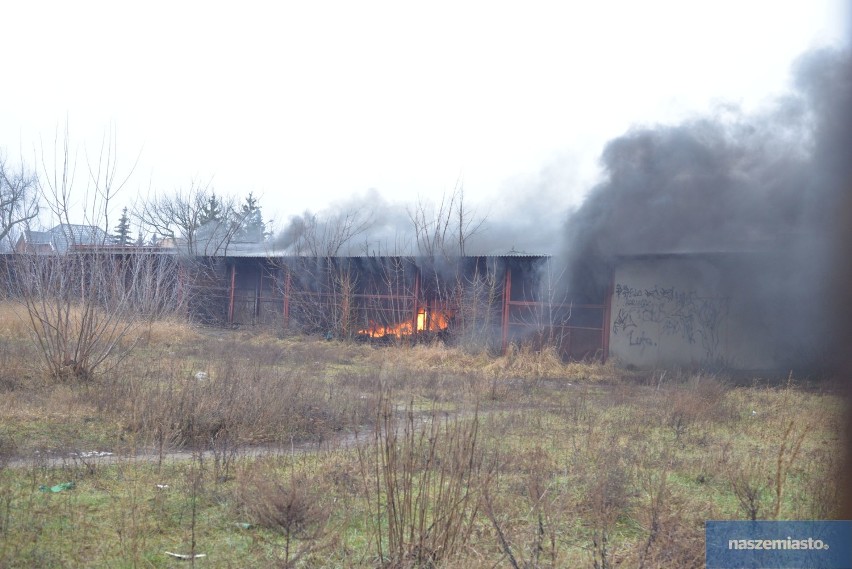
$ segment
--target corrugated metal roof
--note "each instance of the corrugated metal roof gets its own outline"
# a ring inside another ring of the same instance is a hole
[[[295,255],[288,252],[269,250],[264,251],[258,250],[233,250],[229,247],[226,251],[221,252],[212,256],[224,258],[295,258],[317,258],[316,256],[310,255]],[[461,257],[466,259],[483,258],[506,258],[529,259],[543,259],[552,258],[552,255],[520,254],[468,254]],[[330,257],[337,259],[384,259],[397,258],[426,259],[426,256],[416,255],[335,255]]]

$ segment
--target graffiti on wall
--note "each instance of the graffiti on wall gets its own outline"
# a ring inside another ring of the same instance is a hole
[[[640,288],[618,283],[614,290],[618,308],[613,321],[612,334],[626,336],[629,346],[642,352],[649,347],[658,346],[665,337],[676,337],[692,345],[697,345],[702,348],[705,362],[716,361],[720,355],[722,325],[728,314],[728,302],[726,298],[701,297],[694,291],[679,290],[674,286],[668,287],[656,285],[652,288]]]

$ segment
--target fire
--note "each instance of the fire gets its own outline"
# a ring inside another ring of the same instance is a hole
[[[380,338],[388,336],[394,336],[398,338],[411,335],[415,332],[439,332],[448,328],[450,315],[448,312],[440,310],[427,310],[422,308],[418,310],[415,321],[407,321],[391,325],[381,325],[371,320],[368,328],[359,330],[359,334],[366,335],[372,338]]]

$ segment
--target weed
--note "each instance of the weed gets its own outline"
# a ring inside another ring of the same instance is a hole
[[[301,559],[321,549],[321,541],[328,533],[326,526],[330,513],[321,503],[315,489],[305,475],[295,473],[291,470],[283,475],[274,469],[264,468],[269,463],[259,462],[242,470],[237,478],[234,494],[238,515],[254,524],[271,530],[282,535],[284,540],[282,561],[282,567],[288,568],[294,566]]]
[[[365,492],[375,515],[372,526],[377,532],[376,540],[378,557],[391,563],[430,566],[459,552],[466,544],[472,531],[490,475],[478,445],[479,419],[475,411],[472,418],[451,421],[434,412],[422,417],[414,413],[413,403],[408,405],[402,425],[398,423],[388,394],[381,398],[373,434],[374,450],[360,449],[359,456],[363,473],[375,472],[375,490]]]

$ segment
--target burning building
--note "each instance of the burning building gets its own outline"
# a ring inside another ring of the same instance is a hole
[[[522,255],[460,258],[438,266],[416,257],[298,257],[230,256],[223,258],[222,280],[227,283],[212,299],[218,321],[236,325],[274,325],[324,337],[388,344],[438,340],[500,353],[513,344],[536,349],[554,346],[565,360],[614,358],[621,365],[642,369],[671,368],[785,371],[815,364],[822,355],[812,325],[818,297],[797,286],[792,288],[787,258],[777,253],[757,252],[721,253],[630,254],[588,270],[589,279],[607,275],[604,283],[587,283],[573,292],[554,274],[555,260],[551,257]]]
[[[222,280],[228,284],[217,293],[218,320],[232,324],[279,324],[292,329],[323,336],[384,343],[438,339],[500,352],[512,344],[526,344],[538,349],[545,345],[555,345],[565,359],[605,358],[608,338],[607,313],[608,305],[603,295],[588,302],[576,302],[551,282],[550,257],[526,255],[490,256],[468,256],[439,262],[419,257],[281,257],[250,255],[230,255],[222,259]]]

